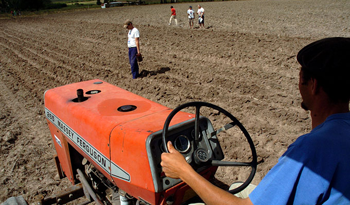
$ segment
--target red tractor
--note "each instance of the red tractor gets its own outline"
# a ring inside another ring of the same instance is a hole
[[[94,201],[99,204],[188,204],[196,195],[192,189],[180,180],[170,178],[165,176],[160,165],[162,152],[167,152],[166,142],[170,141],[196,171],[209,180],[213,178],[218,166],[249,166],[251,171],[246,181],[232,192],[238,192],[247,186],[252,180],[256,170],[257,158],[254,145],[247,131],[237,119],[220,107],[204,102],[193,102],[182,105],[173,110],[100,80],[99,79],[66,85],[45,91],[45,113],[57,154],[55,159],[60,178],[67,177],[72,184],[72,188],[61,194],[41,199],[42,204],[63,204],[85,195],[87,203]],[[225,158],[218,139],[218,134],[236,126],[242,131],[249,144],[252,156],[250,162],[237,162],[221,161]],[[200,115],[200,109],[208,107],[224,114],[231,122],[215,130],[209,118]],[[195,108],[193,114],[181,110]]]

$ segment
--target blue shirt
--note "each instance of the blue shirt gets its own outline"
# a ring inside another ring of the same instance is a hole
[[[326,121],[315,128],[309,133],[298,138],[288,149],[255,189],[249,196],[254,205],[265,204],[350,204],[350,113],[342,113],[329,116]]]

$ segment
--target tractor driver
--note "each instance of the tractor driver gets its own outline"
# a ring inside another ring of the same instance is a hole
[[[193,170],[180,153],[168,142],[169,153],[163,153],[161,165],[167,177],[179,178],[190,186],[206,204],[284,204],[350,204],[350,156],[349,152],[350,146],[350,114],[349,110],[350,86],[350,59],[350,38],[335,37],[319,40],[308,45],[299,51],[297,59],[301,66],[299,77],[299,88],[302,99],[302,108],[310,111],[312,131],[299,137],[280,158],[278,162],[269,172],[255,189],[245,199],[239,198],[213,185]]]

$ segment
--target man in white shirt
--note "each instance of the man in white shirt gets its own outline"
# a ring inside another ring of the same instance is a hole
[[[132,75],[133,79],[136,79],[139,75],[139,68],[137,60],[137,56],[141,56],[140,49],[140,45],[139,41],[140,33],[138,29],[134,27],[131,21],[129,20],[127,20],[124,24],[124,28],[128,29],[128,47],[129,49],[128,53],[129,57],[129,61],[131,68]]]
[[[192,8],[192,7],[191,5],[187,11],[189,22],[190,29],[193,29],[194,22],[195,14]]]
[[[198,5],[198,11],[197,9],[198,19],[199,27],[202,28],[200,27],[204,28],[204,8],[200,6],[202,5]]]

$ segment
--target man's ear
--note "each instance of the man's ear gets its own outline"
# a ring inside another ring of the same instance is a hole
[[[311,86],[311,90],[313,95],[315,95],[319,93],[320,89],[320,87],[317,79],[313,78],[310,79]]]

